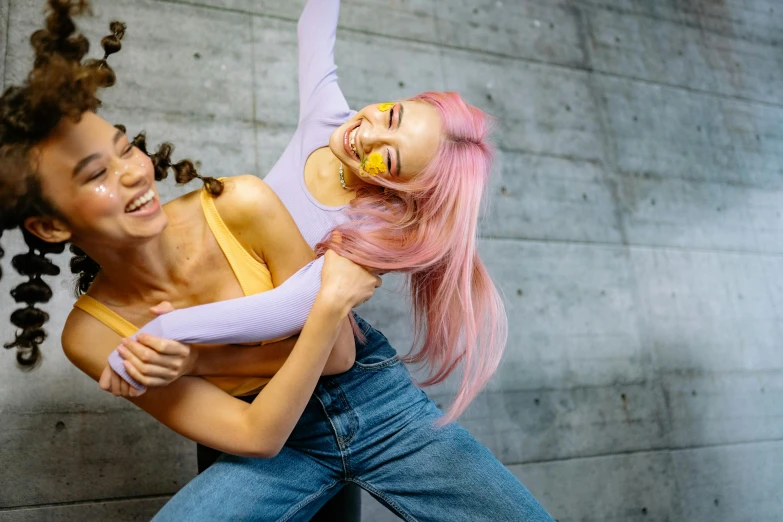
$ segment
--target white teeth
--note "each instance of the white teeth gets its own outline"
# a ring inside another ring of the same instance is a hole
[[[133,201],[126,207],[126,212],[132,212],[140,208],[146,204],[153,200],[155,194],[153,189],[149,189],[146,193]]]
[[[355,147],[355,137],[359,127],[358,126],[351,131],[349,135],[349,140],[350,146],[353,152],[358,156],[358,154]]]

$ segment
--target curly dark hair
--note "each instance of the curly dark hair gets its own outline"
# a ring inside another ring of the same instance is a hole
[[[63,252],[66,243],[53,244],[43,241],[25,229],[24,222],[29,217],[53,216],[62,218],[53,204],[44,195],[32,152],[35,145],[45,139],[65,117],[77,123],[85,112],[94,112],[102,105],[96,95],[97,89],[113,86],[117,77],[107,62],[108,56],[119,51],[127,26],[118,20],[110,23],[110,34],[101,39],[104,58],[83,60],[89,49],[89,40],[77,31],[72,16],[91,12],[88,0],[48,0],[45,26],[32,34],[30,41],[35,53],[33,68],[22,85],[8,87],[0,99],[0,231],[20,228],[29,251],[12,257],[12,266],[28,279],[10,292],[16,302],[27,305],[12,312],[11,321],[18,329],[14,340],[4,347],[17,349],[16,359],[21,367],[31,369],[40,359],[39,345],[46,339],[45,323],[50,316],[35,305],[49,301],[53,292],[41,277],[58,275],[60,269],[45,256]],[[148,154],[144,132],[132,139],[132,144],[149,156],[154,166],[155,179],[159,181],[167,177],[169,169],[173,169],[177,183],[185,183],[197,177],[201,179],[210,193],[217,197],[224,187],[219,180],[200,176],[191,160],[171,163],[172,144],[164,142],[156,153]],[[75,290],[76,295],[86,292],[101,267],[78,247],[72,245],[71,271],[78,275]],[[124,126],[116,126],[125,132]]]

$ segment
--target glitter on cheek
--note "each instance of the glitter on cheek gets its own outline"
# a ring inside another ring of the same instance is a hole
[[[138,161],[137,165],[143,169],[148,169],[152,167],[152,162],[150,157],[145,154],[135,147],[133,148],[134,154],[134,158]]]
[[[109,190],[105,185],[102,184],[94,189],[95,193],[101,198],[107,198],[111,200],[117,199],[117,194],[114,192]]]

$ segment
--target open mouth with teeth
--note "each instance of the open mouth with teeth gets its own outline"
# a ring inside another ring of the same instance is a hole
[[[146,193],[139,197],[135,199],[125,207],[125,213],[131,213],[140,211],[150,207],[154,203],[155,199],[155,192],[151,187]]]
[[[356,143],[356,137],[358,130],[361,125],[361,120],[359,120],[351,130],[347,130],[344,137],[344,147],[347,153],[351,156],[358,161],[361,161],[357,148]]]
[[[359,128],[358,125],[354,130],[350,132],[349,137],[349,144],[352,151],[356,156],[358,160],[359,156],[355,146],[355,138]]]

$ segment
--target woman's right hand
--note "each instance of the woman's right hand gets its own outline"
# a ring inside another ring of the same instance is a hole
[[[353,308],[369,300],[375,289],[381,286],[382,282],[381,278],[366,269],[339,255],[332,250],[328,250],[325,255],[324,266],[322,272],[322,286],[320,292],[331,304],[344,310],[346,314]]]

